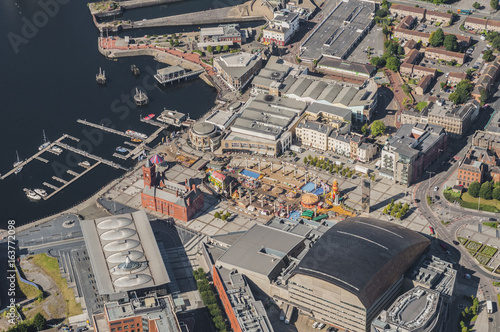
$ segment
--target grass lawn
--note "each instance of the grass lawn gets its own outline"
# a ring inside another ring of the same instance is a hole
[[[492,257],[492,256],[496,254],[497,250],[498,249],[488,246],[484,246],[482,250],[481,249],[481,254]]]
[[[480,243],[472,241],[469,241],[466,246],[466,248],[472,251],[478,251],[481,247],[482,245]]]
[[[484,222],[483,225],[493,228],[495,228],[496,230],[497,226],[497,222]]]
[[[76,303],[74,295],[73,290],[68,288],[66,280],[62,278],[60,272],[58,263],[56,258],[49,257],[45,254],[38,254],[33,256],[32,257],[32,262],[41,268],[46,273],[51,277],[57,286],[60,290],[66,302],[66,311],[68,317],[80,314],[82,313],[81,304]]]
[[[491,258],[490,257],[478,254],[477,254],[475,258],[477,259],[480,264],[485,265],[489,263],[487,262],[489,262]]]
[[[498,200],[492,199],[491,200],[481,199],[480,204],[483,205],[487,205],[495,207],[498,211],[500,208],[500,203]],[[476,208],[477,210],[477,205],[479,201],[479,198],[475,198],[469,195],[468,192],[464,192],[461,197],[463,201],[476,204]]]
[[[21,292],[28,299],[32,299],[38,297],[41,291],[40,291],[35,287],[31,285],[25,283],[20,280],[17,274],[16,275],[16,280],[18,288],[19,294],[18,294],[19,296]]]
[[[422,109],[426,107],[429,104],[426,102],[421,102],[417,103],[416,107],[415,107],[418,111],[422,111]]]

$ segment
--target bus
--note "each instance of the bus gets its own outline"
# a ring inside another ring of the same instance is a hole
[[[430,232],[431,235],[435,235],[434,228],[431,226],[429,226]]]
[[[493,312],[493,305],[492,301],[487,301],[487,312],[488,314],[492,314]]]

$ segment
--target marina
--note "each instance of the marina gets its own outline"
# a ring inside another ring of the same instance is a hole
[[[78,119],[77,122],[88,126],[100,129],[104,131],[130,138],[136,138],[136,135],[130,133],[136,133],[132,131],[123,132],[103,125],[96,124],[85,120]]]
[[[18,156],[18,162],[15,162],[13,166],[14,168],[0,177],[0,180],[3,180],[9,176],[14,173],[16,174],[21,172],[17,170],[24,168],[23,167],[32,161],[36,159],[36,160],[40,160],[40,155],[44,153],[46,151],[50,151],[51,147],[57,143],[57,144],[61,144],[61,141],[67,138],[77,141],[79,141],[80,140],[76,138],[66,134],[65,134],[59,138],[54,142],[53,142],[46,146],[41,150],[40,150],[28,159],[21,161],[20,161]],[[47,159],[41,158],[45,160]],[[44,161],[42,160],[42,162],[46,162]]]
[[[72,179],[68,181],[64,181],[66,182],[60,187],[55,186],[45,182],[43,184],[48,187],[54,189],[54,191],[50,194],[45,197],[42,199],[47,200],[58,193],[65,188],[88,172],[101,163],[99,160],[98,162],[86,169],[81,173],[80,173]]]

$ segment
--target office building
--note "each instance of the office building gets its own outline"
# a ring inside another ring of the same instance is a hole
[[[382,163],[380,170],[380,175],[394,180],[394,182],[409,186],[414,183],[421,176],[425,175],[425,171],[429,165],[439,160],[442,153],[446,148],[447,137],[443,127],[430,124],[418,124],[406,124],[402,125],[395,135],[387,140],[383,148],[381,157]]]
[[[236,90],[242,90],[251,80],[254,76],[262,67],[262,60],[260,56],[248,53],[239,52],[241,53],[234,53],[220,56],[214,59],[214,68],[230,89]]]
[[[290,11],[286,9],[274,13],[274,17],[264,29],[263,31],[262,42],[266,44],[275,44],[282,47],[286,45],[299,29],[299,14]]]

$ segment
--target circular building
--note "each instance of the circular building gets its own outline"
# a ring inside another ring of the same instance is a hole
[[[429,247],[430,241],[424,236],[407,228],[391,223],[371,218],[353,217],[340,222],[326,231],[307,253],[294,270],[289,280],[289,294],[296,304],[307,310],[315,317],[322,317],[326,323],[351,331],[368,331],[370,323],[378,313],[399,295],[403,287],[404,275]]]
[[[189,136],[192,147],[200,151],[213,151],[217,149],[220,145],[220,135],[215,125],[205,122],[199,122],[192,126],[189,131]]]
[[[319,197],[317,195],[310,193],[305,193],[307,194],[303,194],[301,198],[301,205],[305,208],[314,208],[319,201]]]

